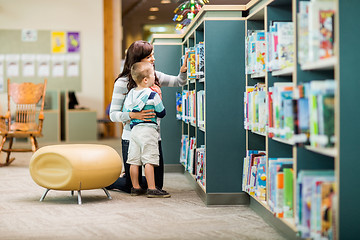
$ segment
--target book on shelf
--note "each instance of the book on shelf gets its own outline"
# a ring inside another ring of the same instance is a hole
[[[184,122],[188,122],[190,121],[189,110],[189,91],[187,90],[183,90],[182,92],[182,96],[181,98],[182,102],[181,106],[182,104],[182,119]]]
[[[320,31],[319,56],[320,59],[330,58],[334,55],[333,51],[334,45],[334,19],[335,11],[334,9],[330,9],[328,10],[321,10],[319,11]]]
[[[293,66],[294,62],[294,37],[293,39],[294,33],[294,24],[291,22],[275,22],[275,24],[278,24],[278,47],[277,47],[279,59],[279,65],[280,69],[282,69]]]
[[[205,126],[205,91],[203,90],[199,90],[197,93],[197,102],[196,100],[197,108],[197,121],[198,127],[204,128]]]
[[[293,168],[286,167],[285,166],[283,170],[284,174],[284,207],[283,205],[284,218],[293,218],[293,179],[294,175],[293,172]]]
[[[266,133],[267,118],[266,93],[264,84],[259,83],[252,87],[247,87],[246,91],[244,94],[244,128],[255,132]]]
[[[300,65],[304,64],[308,61],[309,45],[309,8],[310,2],[308,1],[299,1],[299,11],[297,15],[298,33],[298,61]]]
[[[269,27],[269,32],[266,33],[267,39],[266,45],[267,50],[266,55],[267,53],[267,71],[273,71],[283,69],[288,67],[293,66],[294,60],[293,58],[294,54],[294,41],[293,37],[294,27],[292,22],[272,21]]]
[[[325,80],[321,81],[311,81],[310,84],[309,100],[310,118],[310,140],[311,146],[316,147],[330,147],[334,146],[334,110],[334,100],[336,84],[335,80]]]
[[[270,210],[279,218],[283,218],[284,214],[284,207],[285,203],[284,194],[284,168],[292,168],[293,159],[289,158],[269,158],[269,165],[268,184],[269,188],[267,192],[268,196],[268,202]]]
[[[196,148],[196,179],[201,185],[205,187],[206,183],[206,159],[205,146],[203,145],[199,146],[201,147]]]
[[[336,1],[330,0],[312,0],[310,1],[299,1],[298,26],[298,34],[299,50],[298,59],[300,64],[302,65],[309,62],[314,62],[322,59],[331,58],[334,54],[334,18],[336,14],[335,10],[336,8]]]
[[[293,104],[294,126],[294,141],[299,147],[305,144],[308,145],[309,143],[310,130],[309,121],[310,117],[309,116],[309,104],[308,95],[310,87],[310,83],[304,83],[297,86],[294,90]]]
[[[271,131],[274,127],[274,122],[273,124],[274,119],[273,112],[273,104],[272,95],[273,89],[274,88],[270,87],[267,93],[267,97],[266,101],[267,107],[267,129],[268,137],[272,138],[273,136],[274,138],[274,133]]]
[[[272,99],[273,107],[272,105],[273,119],[273,128],[269,129],[273,134],[276,137],[287,139],[289,139],[293,134],[294,129],[293,124],[292,98],[293,84],[292,82],[275,82],[272,88]]]
[[[178,92],[176,92],[176,119],[178,120],[182,120],[182,93]]]
[[[195,175],[195,156],[196,142],[196,138],[194,137],[190,137],[189,141],[188,154],[186,165],[186,170],[190,173],[194,175]]]
[[[199,79],[204,78],[205,57],[205,55],[204,42],[199,42],[199,43],[195,45],[195,57],[196,63],[195,67],[196,71],[196,78]]]
[[[266,157],[264,156],[260,156],[262,157],[258,157],[258,161],[257,166],[255,190],[255,196],[260,200],[265,201],[266,199],[266,178],[267,180],[266,173]]]
[[[321,212],[321,193],[322,183],[327,182],[335,182],[334,171],[332,170],[303,170],[299,172],[297,180],[297,214],[295,217],[297,228],[302,238],[309,238],[317,234],[318,226],[322,225]]]
[[[248,31],[248,35],[245,37],[246,53],[245,51],[246,73],[249,74],[260,73],[264,73],[265,71],[266,50],[265,31],[255,30],[253,31]]]
[[[249,193],[250,195],[255,196],[256,188],[257,171],[259,163],[263,164],[263,159],[262,161],[257,157],[264,157],[266,153],[264,152],[266,151],[252,150],[248,150],[243,163],[243,173],[242,190]],[[266,183],[265,186],[266,188]]]
[[[187,72],[187,78],[190,79],[195,79],[196,77],[196,58],[195,49],[192,47],[190,47],[187,53],[188,53]]]
[[[182,135],[181,141],[180,158],[180,162],[185,168],[187,164],[187,159],[189,148],[189,139],[188,135]]]

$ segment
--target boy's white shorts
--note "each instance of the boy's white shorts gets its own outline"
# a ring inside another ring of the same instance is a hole
[[[158,167],[159,163],[159,149],[158,145],[159,133],[154,127],[141,125],[135,125],[131,131],[131,135],[128,152],[128,157],[127,162],[128,164],[139,165],[139,166],[147,164],[152,164]]]

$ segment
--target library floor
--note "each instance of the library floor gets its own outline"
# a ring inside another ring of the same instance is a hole
[[[117,191],[110,191],[113,200],[108,200],[102,190],[92,190],[82,191],[82,205],[78,205],[76,193],[73,197],[66,191],[50,191],[43,202],[38,202],[45,190],[32,180],[28,169],[31,153],[14,153],[15,161],[9,166],[0,168],[0,239],[102,239],[239,239],[264,239],[283,240],[282,236],[247,206],[218,206],[206,207],[184,175],[180,173],[165,173],[165,189],[171,193],[171,198],[165,199],[150,199],[143,196],[132,197],[128,194]],[[119,140],[100,142],[115,147]],[[4,154],[2,153],[1,157],[4,162]]]

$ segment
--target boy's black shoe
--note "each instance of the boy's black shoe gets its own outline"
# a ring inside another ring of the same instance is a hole
[[[131,196],[137,196],[142,195],[146,193],[146,190],[145,190],[141,188],[137,189],[138,188],[133,188],[132,186],[131,191]]]
[[[168,198],[172,196],[170,194],[163,190],[157,189],[148,189],[147,192],[147,197],[150,198]]]

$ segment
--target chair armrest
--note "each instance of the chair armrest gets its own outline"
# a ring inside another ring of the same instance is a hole
[[[39,120],[44,120],[44,114],[42,110],[39,114]]]

